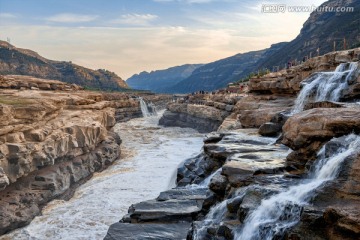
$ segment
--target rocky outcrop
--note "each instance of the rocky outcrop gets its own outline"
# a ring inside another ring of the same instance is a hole
[[[55,80],[46,80],[33,77],[17,75],[8,75],[6,76],[0,76],[0,88],[3,89],[19,89],[23,90],[27,89],[36,90],[47,90],[52,91],[56,90],[63,91],[72,91],[83,90],[83,88],[75,84],[70,84]]]
[[[126,239],[126,236],[136,236],[136,239],[141,239],[142,236],[150,237],[156,239],[186,239],[186,238],[191,227],[191,222],[206,214],[210,206],[215,202],[214,194],[206,188],[198,188],[194,189],[178,188],[161,193],[157,199],[143,202],[132,205],[129,209],[129,213],[118,223],[111,225],[105,238],[106,239]]]
[[[314,72],[325,71],[332,71],[341,63],[354,61],[358,61],[360,56],[360,47],[355,49],[345,51],[333,52],[317,57],[312,58],[303,63],[292,67],[288,69],[282,70],[278,72],[270,73],[261,77],[255,77],[251,78],[248,85],[250,92],[262,93],[285,94],[295,94],[299,92],[301,88],[300,83]],[[351,91],[353,93],[358,91],[359,87],[360,86],[356,85],[353,90],[349,90],[348,98],[353,97],[350,93]]]
[[[200,132],[207,132],[216,131],[221,124],[224,119],[229,115],[229,112],[224,109],[219,109],[215,107],[211,106],[201,105],[182,103],[172,103],[167,106],[167,110],[162,117],[159,122],[160,125],[169,126],[189,127],[196,129]]]
[[[232,118],[236,118],[237,114],[233,115],[235,105],[241,97],[237,95],[219,94],[196,94],[187,96],[183,99],[178,99],[177,101],[172,103],[167,106],[167,110],[164,115],[160,120],[160,124],[166,126],[174,126],[194,128],[201,132],[207,132],[216,131],[226,120],[228,123],[228,129],[233,125],[233,119],[227,121],[226,119]]]
[[[105,95],[84,92],[80,93],[54,92],[27,90],[20,91],[16,90],[2,90],[0,96],[1,125],[0,132],[0,181],[1,185],[0,200],[1,215],[0,230],[1,234],[26,224],[41,211],[41,207],[49,201],[70,191],[72,187],[90,177],[92,173],[103,169],[119,158],[120,154],[119,148],[121,141],[118,135],[110,130],[115,124],[115,106],[119,107],[125,105],[120,101],[116,102],[104,101]]]
[[[237,115],[240,123],[243,128],[259,128],[263,124],[270,121],[278,114],[282,112],[290,110],[293,105],[294,98],[292,96],[266,95],[250,95],[241,99],[236,103],[234,111]]]
[[[342,96],[340,100],[343,101],[351,101],[357,99],[357,100],[360,99],[360,74],[357,79],[353,82],[352,82],[350,87],[344,91]]]
[[[344,108],[316,108],[299,113],[288,119],[283,128],[283,138],[282,142],[294,150],[288,157],[288,164],[296,165],[296,167],[303,167],[310,160],[315,158],[315,154],[319,150],[321,146],[332,138],[341,136],[352,133],[360,134],[360,106],[354,104]]]

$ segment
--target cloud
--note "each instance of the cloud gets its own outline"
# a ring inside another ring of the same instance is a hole
[[[59,14],[46,18],[46,20],[51,22],[66,23],[75,23],[90,22],[95,20],[99,17],[96,15],[86,15],[67,13],[61,13],[63,14]]]
[[[278,42],[279,39],[240,36],[232,30],[226,29],[214,30],[189,28],[180,26],[174,27],[121,27],[117,28],[91,27],[65,27],[43,26],[5,26],[1,29],[11,38],[16,46],[31,49],[50,59],[69,61],[94,69],[104,68],[117,73],[125,79],[136,73],[166,68],[187,63],[204,63],[213,61],[242,52],[268,47],[271,43]]]
[[[146,26],[150,25],[150,23],[158,18],[158,16],[157,15],[149,14],[124,14],[126,15],[122,15],[120,18],[112,20],[111,23],[116,24],[120,24],[136,26]]]
[[[17,18],[18,17],[14,14],[10,13],[0,13],[0,18],[4,18],[11,19]]]

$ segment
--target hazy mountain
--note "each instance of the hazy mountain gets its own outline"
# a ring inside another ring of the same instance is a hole
[[[74,64],[70,62],[49,60],[41,56],[36,52],[26,49],[17,48],[6,42],[0,40],[0,74],[6,75],[8,74],[23,75],[27,75],[42,78],[59,80],[64,82],[73,83],[89,88],[105,90],[123,90],[128,87],[125,81],[124,81],[114,73],[103,69],[93,70]]]
[[[136,74],[125,81],[131,88],[143,90],[149,90],[157,93],[166,92],[167,90],[188,77],[193,73],[193,71],[202,66],[202,64],[188,64],[180,66],[172,67],[164,70],[160,70],[148,72],[144,71],[139,74]]]
[[[170,88],[167,89],[167,92],[176,93],[187,93],[200,90],[209,91],[215,90],[224,87],[229,83],[239,80],[252,72],[257,71],[259,64],[287,44],[285,43],[279,43],[273,45],[269,48],[263,50],[255,51],[239,54],[204,65],[195,70],[189,77]]]

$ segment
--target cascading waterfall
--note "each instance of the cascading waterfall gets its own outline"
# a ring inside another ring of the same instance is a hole
[[[319,152],[314,171],[309,174],[309,179],[305,180],[300,184],[292,186],[285,191],[282,192],[262,201],[259,207],[252,212],[245,220],[244,226],[234,232],[235,240],[254,240],[260,239],[271,240],[276,236],[282,236],[286,230],[294,226],[300,219],[300,214],[303,206],[307,204],[313,195],[314,190],[318,188],[326,182],[336,178],[340,170],[341,165],[348,156],[359,153],[360,147],[360,136],[352,134],[347,136],[343,141],[343,145],[335,152],[326,157],[325,150],[325,145]]]
[[[227,201],[225,200],[218,204],[213,207],[207,215],[205,219],[201,222],[201,225],[197,227],[195,231],[194,230],[193,240],[201,240],[205,239],[206,233],[209,226],[214,225],[220,224],[220,223],[225,216],[227,211]]]
[[[301,112],[310,98],[314,98],[314,102],[325,101],[339,101],[340,98],[343,91],[349,87],[349,83],[353,79],[358,75],[358,62],[353,62],[349,63],[343,63],[338,66],[334,72],[322,72],[316,73],[312,75],[306,80],[304,80],[304,85],[300,93],[295,102],[295,105],[292,114],[295,114]]]
[[[206,239],[206,234],[209,227],[218,225],[222,222],[226,215],[227,211],[227,207],[228,201],[232,200],[234,198],[242,197],[246,194],[248,187],[243,187],[245,188],[242,188],[236,192],[234,197],[230,199],[225,200],[219,203],[213,207],[211,209],[204,220],[198,225],[194,232],[193,236],[193,240],[201,240]]]
[[[218,172],[222,171],[222,168],[220,168],[214,172],[209,176],[202,181],[199,185],[199,186],[204,187],[208,187],[209,183],[210,185],[211,180]]]
[[[195,184],[187,185],[186,188],[204,188],[208,187],[209,183],[210,185],[211,180],[214,176],[216,174],[222,170],[222,168],[219,168],[219,169],[215,171],[210,175],[203,180],[203,181],[198,184]]]
[[[154,115],[158,115],[156,113],[156,109],[154,105],[152,103],[151,106],[152,112],[149,111],[149,107],[142,97],[139,97],[139,100],[142,113],[143,117],[149,117]]]

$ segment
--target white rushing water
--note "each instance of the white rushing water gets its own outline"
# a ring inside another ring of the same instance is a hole
[[[219,172],[223,169],[221,168],[219,168],[208,176],[201,182],[197,184],[191,184],[186,186],[186,188],[191,189],[204,188],[208,187],[210,183],[212,178]]]
[[[139,97],[140,106],[142,113],[143,117],[145,117],[156,116],[157,114],[156,108],[152,103],[148,105],[144,100],[142,97]],[[149,111],[149,106],[152,110],[152,112]]]
[[[300,217],[301,207],[307,204],[310,199],[313,195],[314,190],[318,188],[326,182],[335,179],[339,172],[341,165],[346,158],[351,155],[359,152],[360,148],[360,136],[351,134],[346,137],[344,146],[339,148],[337,152],[328,157],[325,156],[325,146],[318,152],[318,160],[312,174],[310,174],[310,178],[297,185],[293,186],[282,192],[262,201],[259,207],[252,212],[245,220],[245,223],[243,227],[235,231],[235,240],[256,240],[260,239],[267,240],[272,240],[274,236],[281,235],[287,229],[293,226],[298,222]]]
[[[203,136],[192,129],[170,128],[162,128],[157,125],[159,117],[134,119],[128,122],[117,124],[115,128],[123,140],[122,148],[123,154],[122,159],[116,162],[106,170],[100,173],[96,173],[93,178],[77,189],[73,198],[68,201],[56,200],[48,204],[43,211],[43,215],[35,218],[30,225],[0,238],[2,240],[12,239],[37,240],[60,239],[79,240],[100,239],[104,238],[110,225],[120,220],[127,212],[130,205],[138,202],[156,198],[160,192],[168,189],[169,182],[174,180],[173,173],[182,161],[196,155],[201,151]]]
[[[226,215],[228,211],[227,207],[228,201],[230,201],[233,199],[228,199],[219,203],[213,207],[211,209],[204,220],[199,223],[194,232],[193,236],[193,240],[202,240],[206,239],[206,234],[209,227],[219,225]],[[246,186],[235,193],[235,197],[242,197],[246,194],[247,188]]]
[[[206,234],[208,229],[211,225],[215,225],[220,224],[220,223],[226,214],[227,212],[227,201],[225,200],[211,208],[211,209],[204,220],[200,223],[202,225],[197,226],[196,230],[194,231],[193,238],[195,240],[202,240],[206,239]]]
[[[320,72],[312,75],[306,80],[304,80],[305,83],[298,96],[295,102],[295,105],[292,114],[295,114],[301,112],[312,97],[314,102],[327,101],[339,101],[343,90],[347,89],[349,87],[349,83],[354,77],[358,75],[358,62],[352,62],[350,63],[343,63],[338,66],[334,72]]]

